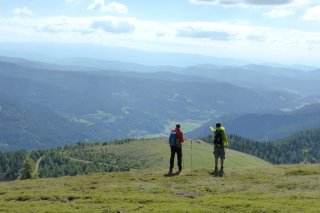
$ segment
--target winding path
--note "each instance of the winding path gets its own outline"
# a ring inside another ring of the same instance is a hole
[[[44,155],[42,156],[37,160],[35,169],[34,173],[35,171],[35,174],[38,174],[39,165],[42,160],[44,157]]]

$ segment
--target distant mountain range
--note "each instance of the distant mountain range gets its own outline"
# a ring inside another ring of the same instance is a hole
[[[66,65],[72,65],[99,68],[103,65],[104,66],[106,60],[110,62],[114,62],[118,61],[128,63],[142,64],[150,66],[179,66],[183,67],[198,64],[211,63],[220,65],[224,65],[228,64],[233,65],[243,65],[248,63],[247,61],[227,58],[217,58],[203,55],[195,54],[167,52],[156,52],[144,51],[122,47],[90,44],[76,44],[36,42],[19,43],[11,42],[2,42],[0,45],[0,55],[4,56],[24,58],[30,60],[40,61],[50,63]]]
[[[320,104],[312,104],[291,112],[278,112],[262,114],[249,114],[231,117],[227,118],[221,118],[223,124],[227,130],[228,134],[235,134],[244,137],[252,139],[261,140],[276,140],[296,132],[316,128],[320,128]],[[188,134],[192,136],[203,136],[209,134],[208,126],[213,126],[217,120],[215,121],[212,120],[201,127]]]
[[[0,103],[2,115],[11,110],[2,103],[8,103],[14,105],[12,113],[6,113],[6,122],[0,119],[0,126],[12,126],[10,131],[0,127],[1,145],[7,149],[48,147],[63,144],[73,143],[80,140],[105,140],[134,137],[152,137],[166,134],[173,127],[176,122],[181,122],[186,133],[199,127],[209,120],[227,116],[232,120],[240,115],[272,112],[282,110],[293,110],[307,103],[317,102],[318,95],[300,92],[296,93],[280,90],[281,88],[272,89],[272,85],[266,90],[263,84],[267,70],[274,70],[270,67],[264,67],[262,71],[257,67],[252,66],[255,70],[243,71],[243,66],[237,68],[246,75],[249,82],[256,81],[257,88],[244,87],[235,80],[238,76],[230,74],[228,78],[218,78],[213,65],[211,76],[203,74],[201,66],[199,68],[154,67],[152,72],[148,69],[151,67],[141,65],[142,69],[146,68],[148,71],[137,72],[140,65],[135,66],[136,71],[132,71],[131,66],[124,70],[128,64],[117,62],[117,67],[123,67],[121,71],[115,69],[95,69],[86,67],[70,65],[56,65],[16,58],[1,57],[0,62]],[[27,124],[27,129],[33,137],[24,137],[14,133],[16,126],[22,126]],[[22,118],[12,125],[7,122],[18,115]],[[285,69],[284,74],[277,74],[290,80],[289,71]],[[312,78],[305,77],[312,87],[316,87]],[[264,132],[258,132],[257,137],[265,138]],[[21,111],[27,112],[30,116],[23,118]],[[13,132],[14,137],[9,137],[6,132]],[[234,120],[228,127],[238,122]],[[22,141],[18,146],[14,145],[18,141]],[[221,76],[228,74],[221,71]],[[235,67],[231,73],[237,71]],[[258,87],[260,81],[262,87]],[[298,70],[292,71],[302,73]],[[46,138],[50,134],[50,139]],[[47,122],[48,126],[43,124]]]
[[[291,92],[305,96],[311,96],[318,95],[320,90],[320,71],[318,70],[314,70],[306,71],[297,69],[281,67],[273,67],[262,65],[229,66],[218,66],[209,64],[207,65],[201,65],[189,67],[180,70],[179,73],[186,75],[194,75],[230,83],[240,86],[257,90],[268,91],[274,91],[274,90]]]

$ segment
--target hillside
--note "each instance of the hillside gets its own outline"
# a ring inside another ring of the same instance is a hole
[[[235,135],[229,135],[229,148],[252,155],[272,163],[273,164],[292,164],[304,162],[315,163],[320,163],[320,129],[318,128],[316,129],[306,130],[297,132],[293,134],[273,142],[260,141],[256,141],[246,138]],[[202,138],[202,140],[209,142],[213,140],[211,135]]]
[[[66,151],[68,156],[84,160],[95,161],[92,158],[108,153],[112,153],[113,155],[125,157],[130,161],[135,161],[136,167],[132,165],[132,169],[147,168],[163,168],[167,169],[170,155],[170,151],[168,143],[168,139],[157,139],[139,140],[107,145],[89,145],[81,147],[68,149]],[[209,168],[213,167],[212,145],[204,142],[192,140],[192,145],[190,140],[186,140],[183,145],[183,161],[185,169],[191,169],[191,156],[192,158],[192,164],[193,168]],[[268,165],[268,163],[262,160],[246,154],[228,149],[227,152],[228,162],[226,162],[226,167],[244,167]]]
[[[286,108],[294,108],[302,103],[301,96],[290,93],[282,92],[269,93],[259,92],[254,90],[237,86],[227,83],[211,80],[206,81],[201,78],[195,78],[193,82],[190,76],[172,75],[172,79],[166,80],[164,74],[158,73],[151,78],[149,74],[131,75],[124,73],[117,75],[112,72],[80,72],[43,69],[6,62],[0,62],[0,96],[9,97],[20,105],[33,110],[43,110],[55,114],[81,126],[94,130],[88,137],[81,137],[81,141],[85,140],[125,138],[158,136],[166,133],[176,121],[183,123],[184,132],[191,131],[207,121],[211,118],[215,118],[223,114],[258,112]],[[8,138],[0,138],[6,141],[9,147],[16,142]],[[46,142],[45,138],[39,137],[39,148]],[[64,138],[65,144],[71,143],[79,138],[68,139]],[[61,135],[53,135],[52,139],[61,138]],[[21,145],[20,149],[29,147]],[[26,140],[21,144],[27,144]],[[55,144],[60,142],[56,139]]]
[[[21,105],[10,99],[2,96],[0,99],[0,151],[17,150],[23,148],[31,149],[40,148],[49,148],[55,146],[61,146],[67,143],[72,144],[89,137],[93,139],[94,134],[98,132],[96,129],[87,127],[76,122],[71,121],[53,112],[42,109],[35,110]],[[98,135],[104,135],[101,131]]]
[[[317,128],[320,126],[320,104],[310,104],[296,110],[288,112],[279,112],[254,114],[254,113],[237,116],[233,116],[221,117],[220,120],[227,129],[228,134],[234,134],[255,140],[269,140],[274,141],[292,134],[299,131]],[[216,121],[212,121],[208,122],[202,126],[189,133],[188,132],[189,136],[193,136],[197,137],[207,135],[209,134],[208,127],[214,125]]]
[[[94,172],[126,171],[130,170],[145,169],[168,171],[169,167],[170,150],[167,139],[151,139],[147,140],[127,140],[104,143],[80,143],[75,145],[67,146],[55,149],[47,150],[34,151],[30,153],[35,162],[41,158],[38,171],[39,177],[55,177],[67,175],[71,175],[86,174]],[[213,168],[213,162],[212,145],[205,142],[195,141],[191,144],[191,140],[186,140],[183,146],[183,170],[187,170],[205,168]],[[27,152],[14,152],[12,153],[0,153],[0,180],[13,180],[18,178],[19,171]],[[231,150],[227,150],[226,156],[228,160],[225,167],[236,168],[249,167],[271,165],[268,163],[258,158],[239,152]]]
[[[115,212],[316,212],[320,212],[319,191],[320,165],[290,165],[286,166],[272,166],[248,168],[226,168],[226,175],[222,178],[215,178],[210,173],[211,169],[203,169],[183,172],[180,176],[168,177],[163,176],[164,172],[157,169],[114,173],[94,174],[83,176],[4,182],[0,183],[0,211],[7,212]]]

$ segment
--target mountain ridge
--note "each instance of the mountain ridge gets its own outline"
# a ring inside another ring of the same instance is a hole
[[[316,128],[320,126],[320,104],[310,104],[293,111],[287,112],[260,113],[258,114],[253,113],[236,116],[230,118],[226,117],[221,117],[220,120],[227,129],[227,133],[234,134],[244,137],[259,140],[269,140],[273,141],[281,138],[291,134],[298,131]],[[216,122],[211,120],[202,126],[192,132],[188,133],[189,135],[194,136],[201,136],[207,135],[208,131],[208,127],[214,125]]]
[[[164,79],[166,75],[157,75],[149,79],[143,78],[144,75],[149,76],[151,74],[140,74],[143,76],[126,76],[126,72],[119,75],[110,75],[87,72],[78,72],[62,70],[48,70],[32,68],[1,61],[0,72],[0,85],[1,93],[13,99],[21,105],[35,109],[44,109],[55,113],[71,121],[75,121],[93,128],[99,132],[93,138],[107,137],[106,139],[142,137],[166,134],[169,125],[178,121],[185,124],[185,132],[192,130],[208,120],[209,116],[216,117],[222,114],[236,112],[241,113],[263,111],[282,108],[293,108],[301,101],[299,96],[283,92],[279,93],[261,92],[248,89],[227,83],[211,80],[206,81],[200,78],[199,82],[192,82],[192,76],[180,78],[180,74],[175,76],[182,81]],[[255,102],[248,106],[249,102]]]

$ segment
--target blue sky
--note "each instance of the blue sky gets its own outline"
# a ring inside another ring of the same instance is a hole
[[[319,64],[320,48],[320,0],[163,0],[159,1],[141,0],[121,0],[117,1],[99,0],[0,0],[0,42],[26,42],[30,41],[76,43],[91,43],[103,45],[111,45],[151,51],[193,53],[225,58],[231,58],[281,63],[290,63]]]

